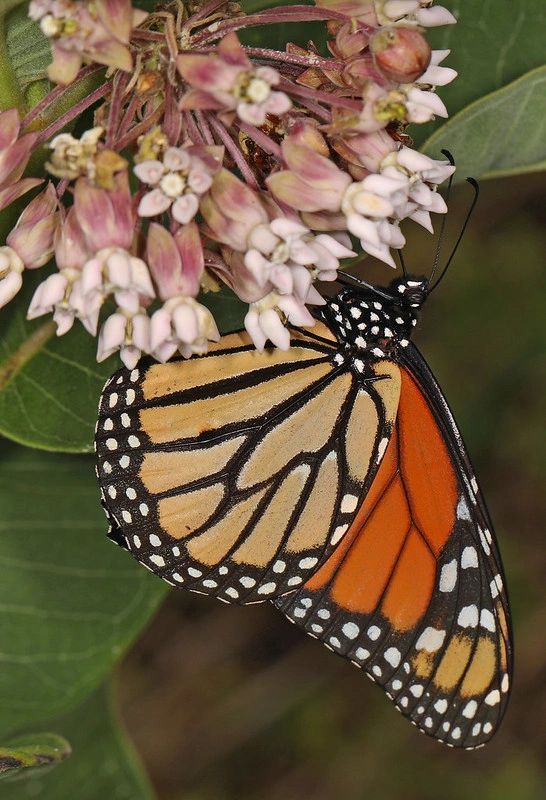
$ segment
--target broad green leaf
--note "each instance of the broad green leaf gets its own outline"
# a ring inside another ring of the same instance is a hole
[[[72,753],[68,759],[51,770],[34,771],[15,781],[4,781],[0,786],[0,800],[153,800],[153,793],[131,744],[117,722],[109,691],[103,688],[97,691],[82,704],[68,714],[50,721],[48,725],[66,736],[71,745]]]
[[[442,4],[451,10],[459,21],[456,25],[442,27],[427,33],[433,46],[452,50],[446,63],[459,71],[459,78],[448,86],[440,90],[449,110],[453,114],[466,106],[470,102],[509,83],[532,69],[543,65],[545,61],[544,31],[546,24],[546,4],[541,0],[442,0]]]
[[[456,176],[461,180],[468,175],[485,178],[535,171],[546,168],[546,66],[534,70],[505,87],[474,102],[450,120],[431,136],[423,146],[424,151],[433,157],[438,158],[443,147],[453,152],[457,166]]]
[[[0,316],[0,433],[27,446],[66,452],[87,452],[91,450],[98,398],[105,380],[118,365],[113,357],[99,366],[96,362],[96,340],[89,335],[77,321],[70,333],[62,337],[55,336],[55,325],[46,317],[29,322],[24,318],[36,284],[45,278],[44,270],[37,270],[35,274],[30,273],[25,276],[25,286],[21,295],[4,309]]]
[[[4,739],[9,732],[23,725],[35,730],[38,723],[77,704],[97,686],[142,628],[164,595],[163,583],[152,576],[105,536],[106,522],[100,506],[92,458],[59,456],[26,449],[4,440],[0,442],[0,680],[0,736]]]
[[[28,775],[29,771],[54,766],[70,756],[71,750],[69,743],[62,737],[56,734],[48,733],[23,736],[13,740],[6,746],[0,745],[0,775],[1,779],[12,778],[23,774]]]
[[[27,12],[27,3],[19,6],[9,14],[6,24],[6,45],[13,72],[21,89],[26,89],[32,82],[45,79],[47,68],[51,60],[51,50],[49,42],[41,30],[39,24],[29,18]]]

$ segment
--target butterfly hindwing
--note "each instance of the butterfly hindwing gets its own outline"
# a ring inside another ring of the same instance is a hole
[[[334,359],[339,347],[325,325],[317,325],[313,336],[294,331],[291,350],[256,352],[245,333],[226,336],[202,358],[119,370],[108,383],[102,395],[96,439],[99,478],[114,540],[124,542],[136,558],[169,582],[235,602],[257,602],[294,590],[328,557],[351,524],[388,441],[399,397],[399,371],[394,365],[377,367],[365,381]]]
[[[471,748],[485,743],[493,734],[504,712],[511,678],[511,650],[507,602],[503,587],[502,570],[490,523],[459,434],[441,392],[415,348],[409,347],[401,368],[402,384],[396,426],[375,479],[344,540],[319,570],[295,593],[274,602],[295,622],[334,651],[352,661],[383,687],[398,709],[426,733],[455,746]]]

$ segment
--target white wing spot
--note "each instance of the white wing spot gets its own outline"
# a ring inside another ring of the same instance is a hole
[[[130,418],[128,414],[124,412],[121,416],[121,420],[122,426],[126,428],[130,426]]]
[[[276,573],[283,573],[286,567],[286,563],[285,562],[281,560],[277,560],[273,565],[272,570]]]
[[[350,639],[355,639],[359,635],[360,631],[359,627],[355,623],[351,622],[347,622],[342,626],[342,631],[345,636]]]
[[[457,560],[453,559],[452,561],[442,566],[439,585],[439,591],[446,593],[453,591],[457,582]]]
[[[462,608],[458,616],[458,625],[464,628],[473,628],[477,627],[479,619],[479,613],[476,605],[470,605]]]
[[[401,680],[395,679],[397,680],[393,680],[391,686],[394,691],[398,691],[402,688],[403,684]]]
[[[501,684],[501,690],[504,694],[508,691],[510,684],[510,679],[508,674],[504,674]]]
[[[411,686],[409,690],[414,697],[418,698],[422,696],[423,692],[423,686],[418,684],[416,685]]]
[[[142,547],[141,546],[141,541],[139,536],[135,535],[133,538],[134,545],[138,548]]]
[[[245,576],[244,576],[239,579],[239,581],[243,587],[247,588],[251,588],[255,586],[256,584],[256,580],[251,577]]]
[[[471,520],[470,510],[467,503],[465,498],[461,494],[457,507],[457,518],[460,520]]]
[[[111,462],[105,461],[103,463],[103,469],[106,474],[111,474],[112,470],[112,467],[110,463]]]
[[[448,707],[448,703],[446,699],[439,699],[441,700],[437,700],[434,704],[434,707],[437,712],[441,714],[445,713]]]
[[[470,700],[464,707],[462,710],[462,715],[467,718],[472,719],[475,715],[478,707],[477,700]]]
[[[113,429],[113,421],[111,418],[107,418],[104,422],[103,426],[104,430],[105,430],[109,431]]]
[[[132,517],[130,513],[126,510],[122,510],[122,517],[125,522],[130,523],[132,522]]]
[[[375,626],[371,626],[368,630],[367,633],[368,637],[374,641],[378,639],[381,633],[381,631],[379,627]]]
[[[350,513],[355,511],[357,507],[359,498],[355,495],[350,494],[346,494],[343,498],[341,504],[340,509],[342,513]]]
[[[184,582],[184,578],[178,573],[176,572],[172,574],[172,578],[177,582],[179,583],[183,583]]]
[[[479,490],[478,484],[476,479],[475,476],[473,476],[470,482],[473,490],[475,494],[477,494]]]
[[[217,582],[211,579],[208,579],[203,581],[203,586],[209,588],[215,588],[218,586]]]
[[[287,585],[290,586],[294,586],[299,584],[303,582],[303,578],[300,576],[294,576],[287,581]]]
[[[355,657],[359,659],[359,660],[363,660],[367,659],[370,655],[370,652],[364,648],[360,647],[358,647],[355,652]]]
[[[133,500],[136,499],[137,494],[133,487],[127,487],[126,490],[126,495],[129,499]]]
[[[138,438],[136,436],[132,435],[128,437],[128,443],[130,447],[135,448],[139,447],[140,446],[140,442]]]
[[[427,717],[424,721],[424,723],[425,727],[430,729],[431,728],[433,727],[433,721],[431,717]]]
[[[130,376],[130,381],[134,383],[135,382],[138,380],[139,376],[139,370],[137,369],[135,369],[131,371]]]
[[[439,630],[432,627],[427,627],[421,634],[416,644],[416,650],[425,650],[428,652],[435,652],[440,649],[444,641],[446,633],[445,630]]]
[[[156,565],[161,567],[165,566],[165,561],[163,557],[155,554],[150,556],[150,561]]]
[[[478,568],[478,558],[476,549],[472,546],[466,546],[463,551],[461,561],[461,566],[463,569],[472,568]]]
[[[321,633],[323,630],[323,626],[320,625],[316,623],[313,623],[311,626],[312,631],[316,633]]]
[[[481,723],[477,723],[473,726],[472,730],[472,734],[473,736],[477,736],[480,734],[481,730]]]
[[[381,461],[387,447],[389,440],[389,439],[385,437],[383,438],[382,438],[378,446],[377,457],[377,462]]]
[[[372,668],[372,671],[376,676],[381,677],[382,675],[382,669],[378,665],[374,665]]]
[[[314,557],[307,557],[299,560],[299,567],[302,569],[310,569],[315,566],[318,562],[318,558]]]
[[[460,739],[461,735],[461,728],[457,727],[453,729],[451,733],[451,737],[456,740]]]
[[[188,573],[191,577],[198,578],[202,576],[202,572],[195,568],[192,567],[188,568]]]
[[[324,620],[325,620],[329,619],[331,615],[329,610],[325,609],[319,609],[317,613],[318,617]]]
[[[120,467],[124,468],[124,469],[128,467],[130,463],[130,459],[127,455],[123,455],[119,460]]]
[[[109,397],[109,407],[112,408],[117,404],[118,400],[118,394],[114,392]]]
[[[127,405],[131,405],[134,401],[136,396],[135,393],[134,389],[131,388],[127,390],[126,395],[126,401]]]
[[[493,727],[491,723],[490,722],[486,722],[483,726],[483,731],[485,734],[489,734],[492,730]]]
[[[495,632],[496,626],[494,614],[489,610],[485,608],[481,610],[480,619],[480,625],[485,628],[491,632]]]
[[[113,486],[109,486],[107,491],[110,498],[115,499],[117,495],[117,491],[115,487]]]
[[[149,512],[149,509],[146,503],[140,503],[139,508],[139,510],[142,515],[143,516],[147,516]]]
[[[232,587],[227,587],[229,588],[225,589],[225,594],[235,599],[239,597],[239,593],[236,589]]]
[[[339,648],[341,645],[341,644],[338,638],[333,636],[331,637],[330,637],[329,641],[332,646]]]
[[[384,656],[385,659],[391,666],[396,667],[400,664],[401,658],[401,654],[399,650],[394,647],[390,647],[385,651]]]
[[[491,552],[490,547],[484,532],[481,528],[478,528],[478,530],[482,547],[482,548],[487,556],[489,556]]]
[[[272,582],[268,582],[259,587],[257,591],[258,594],[270,594],[275,591],[276,587],[276,583]]]
[[[499,703],[501,698],[499,691],[495,689],[488,694],[485,698],[485,703],[490,706],[493,706]]]
[[[150,534],[149,539],[150,544],[153,546],[157,547],[161,546],[162,543],[160,538],[155,534]]]
[[[349,526],[346,524],[337,527],[334,532],[331,538],[330,543],[333,545],[337,544],[346,532]]]
[[[107,448],[111,451],[112,451],[116,450],[118,446],[118,441],[114,438],[108,438],[105,443]]]

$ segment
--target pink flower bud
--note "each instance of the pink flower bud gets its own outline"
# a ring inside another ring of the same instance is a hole
[[[81,269],[91,255],[87,248],[84,235],[78,223],[74,208],[72,206],[68,211],[64,220],[57,228],[55,232],[54,242],[55,258],[57,265],[60,270],[67,268]]]
[[[20,289],[22,285],[22,274],[24,269],[24,265],[21,259],[13,249],[9,247],[4,246],[0,248],[0,308],[13,299]]]
[[[152,222],[149,229],[147,243],[147,260],[160,297],[163,301],[179,295],[196,297],[200,288],[200,279],[204,269],[204,258],[199,230],[195,222],[184,226],[173,236],[161,225]]]
[[[384,75],[391,80],[403,83],[411,83],[424,73],[430,63],[431,53],[430,45],[419,31],[414,28],[393,27],[379,30],[373,35],[370,41],[370,49],[374,56],[375,64]]]
[[[20,216],[14,228],[7,238],[7,244],[15,250],[23,261],[26,267],[31,269],[41,267],[49,261],[54,251],[54,236],[59,220],[58,201],[54,185],[49,183],[45,190],[32,200]]]

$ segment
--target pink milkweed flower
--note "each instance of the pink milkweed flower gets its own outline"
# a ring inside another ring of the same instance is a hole
[[[436,190],[438,185],[454,174],[455,168],[447,161],[438,161],[407,147],[402,147],[399,151],[390,155],[381,164],[381,175],[398,180],[401,178],[407,180],[407,198],[400,197],[400,202],[395,204],[394,217],[400,220],[409,217],[426,228],[430,232],[434,232],[429,213],[447,213],[447,206],[444,199]]]
[[[78,224],[84,235],[87,248],[92,253],[107,248],[116,247],[128,250],[132,247],[137,217],[133,205],[129,184],[127,169],[116,174],[113,179],[114,189],[102,189],[85,177],[80,177],[75,184],[74,195],[74,206]]]
[[[54,237],[55,262],[59,271],[50,276],[38,286],[33,296],[27,315],[27,319],[33,319],[47,313],[53,313],[53,318],[57,326],[57,336],[63,335],[71,329],[75,318],[85,320],[86,316],[81,289],[81,269],[91,255],[86,247],[83,233],[79,227],[73,206],[68,211],[62,223],[57,226]]]
[[[57,326],[57,336],[63,335],[71,329],[75,318],[85,319],[85,311],[81,291],[80,270],[64,268],[50,276],[37,287],[30,304],[27,314],[27,319],[31,320],[48,313],[53,313],[53,318]]]
[[[15,226],[6,239],[6,243],[15,250],[24,263],[26,268],[31,269],[41,267],[49,261],[54,251],[54,237],[60,217],[57,194],[54,185],[50,182],[43,191],[29,203],[20,216]]]
[[[141,182],[156,187],[143,196],[138,207],[138,214],[142,217],[156,216],[171,208],[172,215],[177,222],[185,224],[191,221],[197,212],[201,196],[209,190],[215,173],[220,169],[223,157],[223,148],[213,148],[216,152],[212,154],[202,147],[169,147],[164,154],[162,160],[146,160],[138,163],[133,170]]]
[[[13,299],[22,287],[22,276],[25,266],[22,260],[12,248],[8,246],[2,246],[0,249],[0,308],[5,305]]]
[[[396,224],[391,221],[395,215],[397,206],[407,202],[408,196],[408,181],[403,175],[389,176],[375,174],[367,176],[363,181],[350,184],[343,198],[342,210],[346,218],[347,229],[360,239],[361,245],[365,251],[393,267],[395,264],[390,253],[389,247],[401,248],[405,243],[405,239]]]
[[[399,146],[386,131],[381,130],[368,134],[360,133],[338,137],[332,142],[332,146],[340,156],[347,161],[350,174],[357,180],[361,180],[371,172],[378,172],[382,161],[391,153],[397,150]]]
[[[200,210],[207,225],[206,233],[212,238],[240,252],[246,252],[249,233],[255,226],[268,222],[268,215],[258,196],[244,183],[226,169],[221,169],[215,176],[208,193],[201,198]]]
[[[208,341],[219,341],[220,334],[210,310],[191,297],[179,296],[173,297],[166,301],[162,308],[153,313],[151,320],[151,353],[159,361],[163,363],[170,359],[178,350],[184,358],[189,358],[194,354],[203,355],[208,351]]]
[[[448,118],[448,112],[445,105],[438,95],[431,91],[425,90],[415,86],[401,87],[406,98],[405,102],[406,110],[406,120],[411,123],[421,124],[431,121],[436,116],[444,118]]]
[[[31,133],[20,136],[20,120],[18,110],[13,108],[0,113],[0,211],[2,210],[31,189],[43,183],[42,179],[28,178],[22,178],[23,174],[37,139],[38,133]]]
[[[278,199],[298,211],[330,211],[335,212],[339,210],[344,192],[352,181],[350,176],[335,165],[330,158],[320,154],[310,147],[294,142],[288,137],[282,142],[282,152],[287,169],[270,175],[266,181],[268,188]]]
[[[251,304],[244,320],[244,325],[258,351],[262,352],[268,339],[281,350],[288,350],[290,346],[290,334],[283,321],[282,317],[289,323],[296,326],[313,327],[315,324],[315,320],[302,301],[291,295],[281,295],[274,291],[260,300]],[[326,303],[318,293],[314,292],[311,299],[306,301],[317,305]]]
[[[127,369],[134,369],[143,353],[148,353],[150,349],[150,319],[140,307],[136,312],[119,311],[109,316],[105,321],[99,334],[97,353],[97,361],[102,362],[119,349],[120,357]]]
[[[178,55],[177,66],[182,77],[192,88],[182,99],[180,107],[184,109],[199,109],[235,111],[240,119],[253,125],[260,126],[264,124],[268,114],[281,115],[287,112],[292,106],[290,98],[283,92],[273,90],[280,82],[280,74],[272,67],[254,67],[248,58],[235,33],[230,33],[222,39],[214,55],[185,54]]]
[[[378,22],[382,25],[393,23],[404,24],[415,24],[425,27],[434,27],[456,23],[456,18],[446,8],[439,6],[432,7],[431,0],[375,0]]]
[[[265,286],[268,282],[281,294],[293,294],[305,302],[313,280],[331,281],[336,279],[339,266],[339,259],[355,256],[354,252],[333,237],[325,234],[314,236],[302,223],[286,218],[276,218],[267,225],[258,226],[251,231],[249,238],[250,248],[244,256],[244,263],[260,285]]]
[[[199,230],[196,224],[192,222],[182,227],[173,235],[161,225],[154,223],[150,225],[147,241],[147,262],[158,292],[159,297],[163,300],[182,295],[196,297],[200,289],[200,282],[204,269],[204,258],[202,244]]]
[[[431,56],[430,64],[426,71],[420,76],[416,82],[420,85],[441,86],[449,85],[458,75],[457,71],[451,68],[439,66],[451,52],[448,48],[444,50],[433,50]]]
[[[28,13],[30,18],[39,22],[42,32],[50,39],[53,59],[48,68],[48,78],[55,83],[68,84],[73,81],[84,62],[95,62],[126,71],[130,71],[134,64],[128,47],[131,31],[146,18],[147,13],[133,8],[130,0],[31,0]]]
[[[142,298],[153,299],[155,294],[146,263],[142,259],[134,257],[124,249],[112,247],[101,250],[84,264],[81,279],[81,289],[85,312],[81,322],[92,335],[96,334],[100,309],[107,298],[113,294],[116,303],[126,315],[136,314],[142,303]]]

